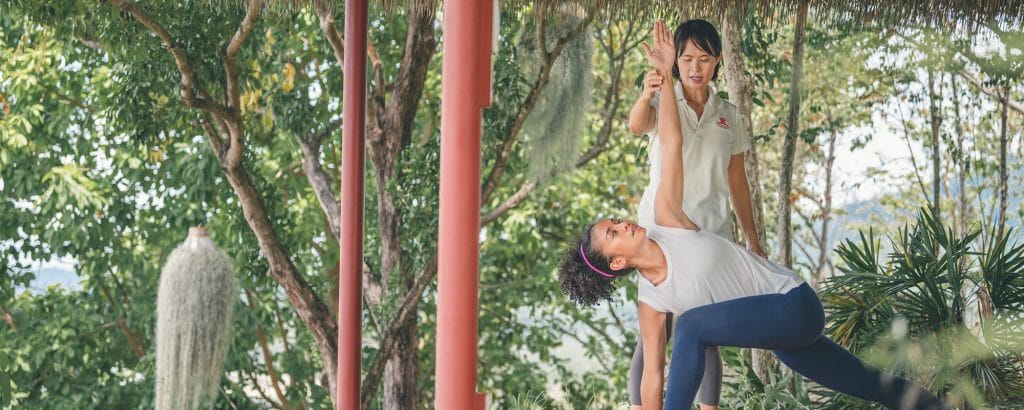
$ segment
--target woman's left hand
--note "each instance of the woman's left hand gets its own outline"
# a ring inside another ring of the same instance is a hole
[[[645,41],[642,45],[649,62],[653,67],[664,75],[670,75],[675,62],[675,52],[674,39],[665,28],[664,22],[659,20],[654,23],[652,31],[653,47],[648,45]]]

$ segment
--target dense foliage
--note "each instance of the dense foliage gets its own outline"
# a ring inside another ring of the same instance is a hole
[[[153,407],[156,299],[159,270],[191,225],[204,225],[232,261],[240,282],[232,338],[215,408],[332,408],[329,382],[317,337],[277,279],[218,153],[210,146],[209,114],[181,102],[179,69],[169,50],[131,14],[107,1],[23,2],[0,4],[0,408],[144,408]],[[808,28],[801,138],[796,161],[797,265],[802,275],[824,281],[832,335],[877,364],[929,382],[933,388],[973,407],[1021,400],[1020,346],[1000,343],[1020,325],[1009,320],[1022,309],[1021,253],[1016,230],[997,237],[997,225],[1019,225],[1019,188],[1011,189],[1009,217],[998,220],[991,205],[997,195],[1000,118],[992,87],[1003,86],[1009,103],[1021,100],[1020,86],[1005,67],[1013,62],[963,52],[979,37],[906,28],[884,31],[812,24]],[[580,228],[600,216],[632,217],[646,177],[645,139],[629,135],[624,124],[646,65],[636,47],[646,34],[647,22],[614,22],[530,9],[504,12],[494,67],[493,104],[484,112],[483,161],[485,178],[500,168],[482,214],[501,209],[481,229],[480,383],[497,408],[606,408],[624,405],[630,352],[636,341],[635,285],[626,285],[614,301],[591,309],[579,309],[561,295],[554,271],[561,249]],[[312,158],[328,176],[329,195],[338,195],[342,69],[321,29],[321,15],[310,7],[273,7],[263,12],[237,55],[238,117],[246,132],[240,172],[247,174],[287,256],[317,298],[334,307],[339,244],[305,162]],[[440,45],[428,58],[415,111],[399,121],[409,129],[390,178],[374,179],[378,164],[367,161],[366,234],[367,292],[363,364],[373,364],[417,272],[428,271],[436,245],[440,94]],[[831,262],[832,245],[850,229],[872,224],[885,233],[916,218],[911,210],[930,206],[929,163],[913,157],[898,160],[913,167],[873,166],[853,180],[835,182],[840,191],[881,185],[864,203],[830,204],[823,175],[837,157],[852,155],[879,138],[917,154],[929,143],[928,69],[936,73],[939,104],[942,197],[936,206],[958,223],[925,217],[895,235],[886,265],[873,239],[844,242]],[[751,13],[744,26],[743,49],[754,85],[754,128],[760,181],[767,193],[775,189],[780,127],[788,98],[791,29]],[[246,13],[241,2],[147,2],[143,10],[166,27],[191,60],[196,87],[214,102],[229,93],[222,51]],[[723,408],[813,408],[836,398],[781,370],[762,381],[750,371],[749,351],[726,349],[728,372]],[[371,14],[371,104],[394,100],[412,17],[402,10],[389,14]],[[412,314],[418,377],[403,382],[419,386],[418,407],[432,408],[435,288],[431,281]],[[555,59],[589,58],[589,79],[578,79],[580,65],[556,66],[547,78],[530,42],[540,24],[553,25],[588,24],[577,32],[560,27],[553,34],[589,36]],[[33,278],[49,260],[71,264],[80,286],[39,288]],[[545,140],[536,126],[559,118],[557,99],[591,102],[556,138]],[[1019,33],[989,29],[1007,55],[1020,55]],[[398,231],[399,260],[394,263],[384,251],[391,228]],[[385,406],[384,380],[371,387],[370,407]],[[1011,108],[1008,135],[1019,135],[1021,113]],[[1020,161],[1012,160],[1009,186],[1020,187]],[[774,195],[765,195],[766,224],[773,224]],[[400,210],[397,222],[379,216],[388,205]],[[897,316],[908,323],[905,334],[892,329]],[[984,293],[992,310],[978,310]],[[538,112],[524,108],[539,96]],[[562,94],[537,94],[548,85]],[[537,169],[537,156],[552,162]],[[442,42],[438,23],[431,31]],[[1019,143],[1009,153],[1019,158]]]

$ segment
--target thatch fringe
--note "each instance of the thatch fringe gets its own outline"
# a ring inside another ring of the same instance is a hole
[[[874,27],[923,26],[941,29],[970,29],[994,21],[1001,27],[1019,27],[1024,21],[1024,0],[904,0],[900,1],[876,0],[808,0],[812,18],[823,24],[838,23]],[[544,0],[500,0],[500,7],[505,11],[517,12],[530,9],[539,4],[549,7],[580,5],[588,9],[600,9],[599,19],[607,22],[662,18],[674,21],[684,18],[714,18],[730,7],[743,7],[763,17],[768,24],[787,24],[802,0]],[[389,14],[441,7],[442,0],[372,0],[370,7]],[[302,8],[311,4],[311,0],[269,0],[271,8]],[[344,11],[344,0],[317,0],[333,6],[339,15]],[[244,0],[224,0],[242,3]]]

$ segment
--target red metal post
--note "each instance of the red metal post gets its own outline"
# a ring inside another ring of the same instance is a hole
[[[436,408],[448,410],[470,409],[483,410],[486,396],[476,391],[477,361],[477,346],[479,234],[482,109],[490,103],[490,84],[493,0],[445,0],[444,5],[444,32],[442,72],[440,211],[439,221],[436,373],[435,386]]]
[[[345,39],[343,93],[343,126],[342,199],[339,243],[340,247],[339,300],[337,403],[337,410],[358,410],[360,401],[361,362],[362,270],[364,207],[365,116],[368,0],[345,0]]]

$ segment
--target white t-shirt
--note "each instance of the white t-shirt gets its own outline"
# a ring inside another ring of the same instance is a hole
[[[709,96],[699,121],[694,110],[686,104],[681,85],[677,81],[675,88],[683,137],[682,153],[684,166],[683,209],[687,216],[703,229],[708,230],[726,238],[733,238],[729,189],[728,166],[732,155],[745,152],[751,147],[750,137],[740,123],[737,108],[732,104],[718,97],[714,88],[709,85]],[[646,228],[653,226],[654,215],[653,204],[661,174],[661,149],[658,139],[657,127],[649,133],[649,183],[642,196],[638,211],[638,224]],[[660,99],[657,94],[651,103],[656,110]]]
[[[656,286],[638,273],[638,289],[639,301],[648,305],[658,311],[679,315],[690,309],[708,304],[717,303],[744,297],[785,293],[801,285],[804,281],[790,270],[761,257],[730,241],[706,230],[698,231],[652,225],[646,234],[661,247],[667,262],[667,275],[664,281]]]

